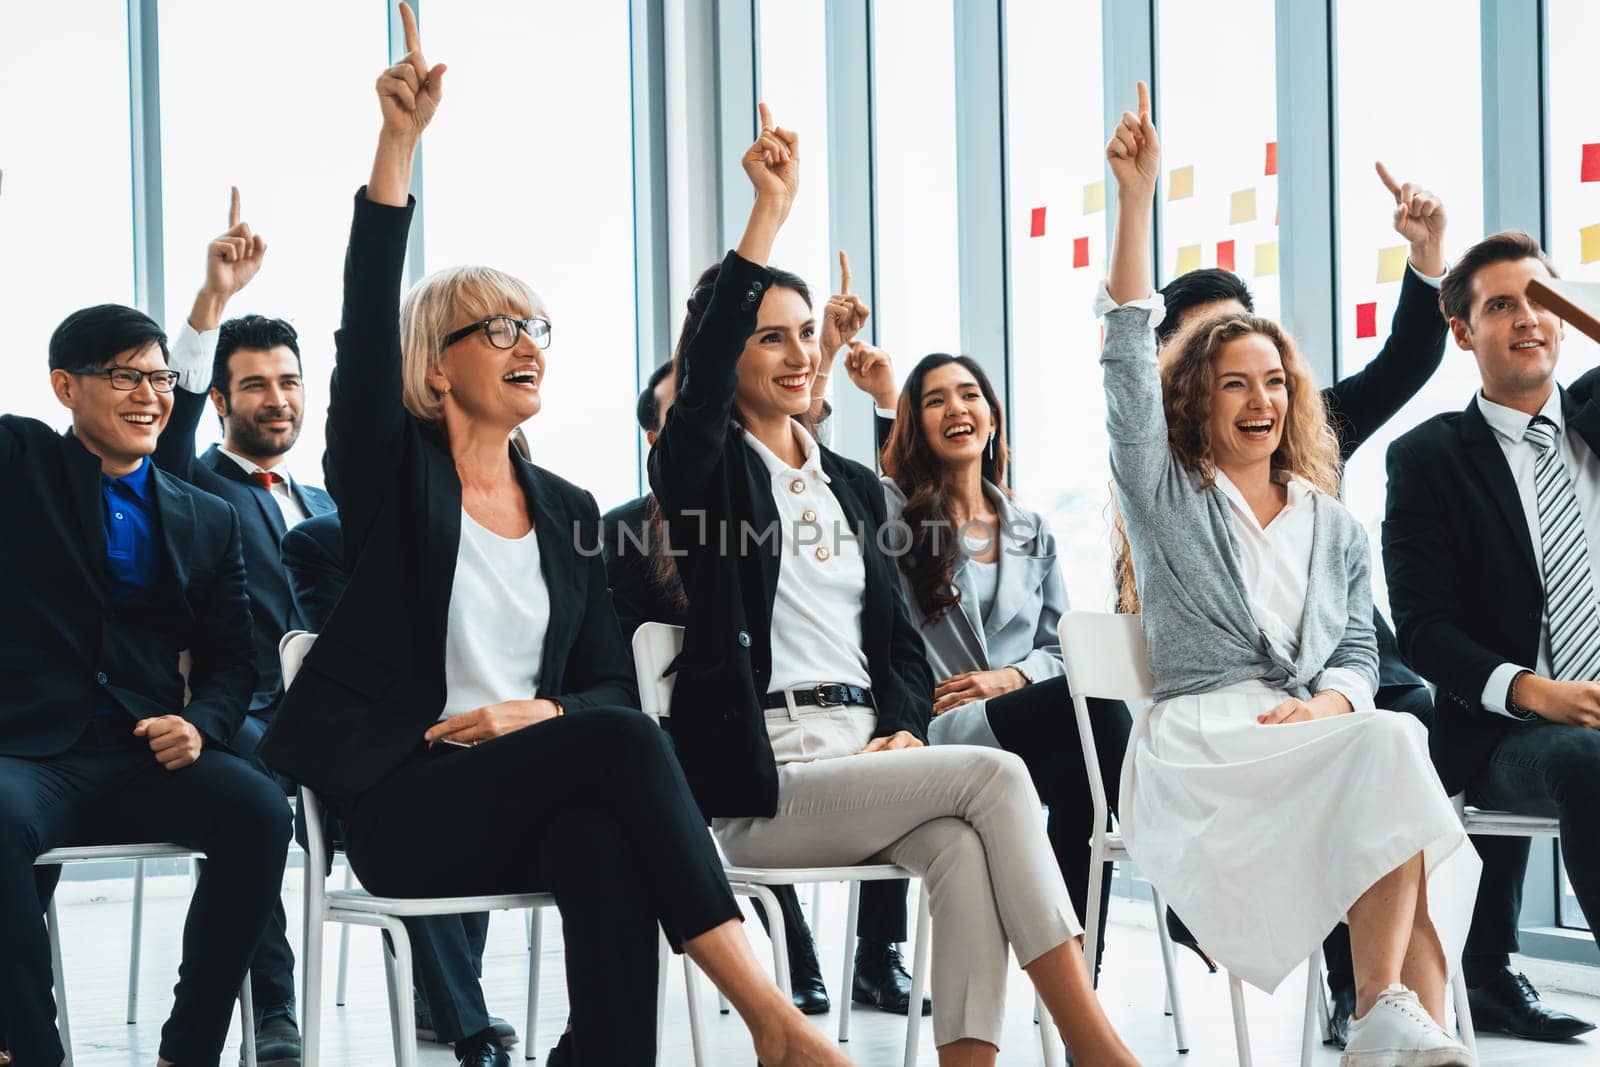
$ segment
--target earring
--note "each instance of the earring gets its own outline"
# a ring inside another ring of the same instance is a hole
[[[995,457],[995,435],[993,432],[989,435],[987,447],[987,458],[992,462]]]

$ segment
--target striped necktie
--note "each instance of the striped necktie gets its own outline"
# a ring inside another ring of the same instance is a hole
[[[1556,423],[1543,415],[1532,417],[1524,437],[1538,452],[1535,469],[1536,492],[1553,677],[1560,680],[1595,680],[1600,677],[1600,604],[1596,600],[1585,530],[1572,482],[1562,460]]]

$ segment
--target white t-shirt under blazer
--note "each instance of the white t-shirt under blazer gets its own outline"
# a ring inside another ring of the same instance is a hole
[[[535,529],[516,539],[503,538],[483,527],[462,510],[461,533],[447,619],[445,650],[446,701],[441,720],[509,700],[533,699],[540,683],[542,650],[549,623],[550,603]]]

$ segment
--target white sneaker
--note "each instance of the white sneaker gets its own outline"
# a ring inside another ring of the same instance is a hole
[[[1341,1067],[1477,1067],[1475,1058],[1461,1045],[1444,1032],[1422,1006],[1414,993],[1402,984],[1396,983],[1386,988],[1365,1016],[1350,1019],[1347,1045],[1340,1061]]]

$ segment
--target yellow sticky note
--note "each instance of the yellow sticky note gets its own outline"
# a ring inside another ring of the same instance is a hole
[[[1083,186],[1083,213],[1087,215],[1103,211],[1105,207],[1105,183],[1103,179]]]
[[[1201,267],[1201,245],[1180,246],[1177,251],[1177,261],[1175,273],[1178,277]]]
[[[1232,193],[1230,199],[1230,224],[1235,224],[1252,221],[1257,217],[1256,198],[1256,191],[1253,187]]]
[[[1600,223],[1580,228],[1581,247],[1580,260],[1583,264],[1600,260]]]
[[[1404,244],[1380,249],[1379,255],[1378,282],[1383,283],[1398,281],[1403,278],[1408,258],[1408,248]]]
[[[1192,165],[1172,169],[1169,174],[1168,193],[1168,200],[1174,200],[1188,198],[1194,195],[1194,169]]]
[[[1279,270],[1279,247],[1276,241],[1256,244],[1254,276],[1259,277],[1276,275]]]

